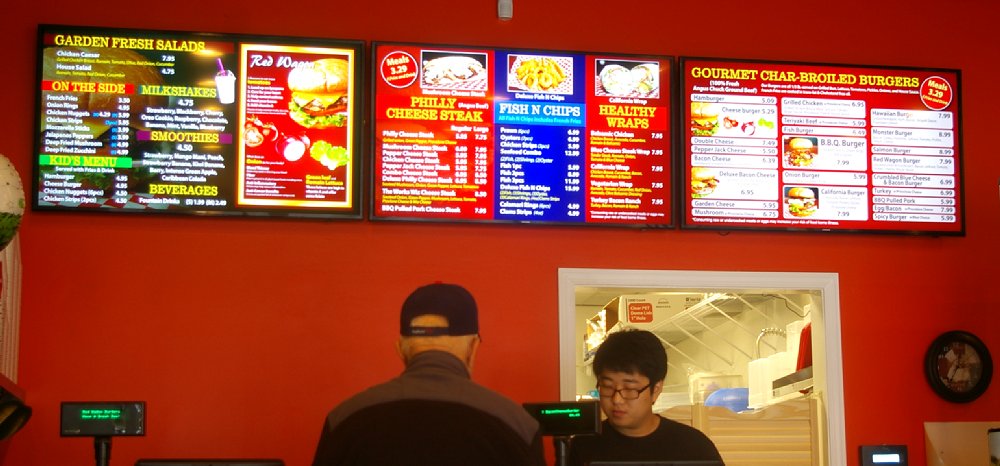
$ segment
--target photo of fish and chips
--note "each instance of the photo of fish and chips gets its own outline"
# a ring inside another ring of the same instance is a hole
[[[632,61],[622,60],[606,60],[600,59],[596,61],[595,95],[602,96],[649,98],[658,98],[660,94],[659,74],[660,74],[659,64],[655,62]]]
[[[573,93],[573,70],[571,57],[562,57],[523,55],[508,55],[508,77],[507,81],[508,91],[516,92],[521,91],[568,95]]]
[[[421,87],[426,88],[454,89],[480,91],[486,91],[488,87],[487,58],[486,54],[430,51],[422,51],[421,56]]]

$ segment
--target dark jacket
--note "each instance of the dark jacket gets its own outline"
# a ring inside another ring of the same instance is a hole
[[[543,451],[537,422],[519,405],[507,398],[473,382],[462,362],[446,352],[429,351],[416,355],[400,376],[364,391],[342,403],[327,416],[313,463],[314,466],[365,465],[496,465],[501,466],[544,465]]]

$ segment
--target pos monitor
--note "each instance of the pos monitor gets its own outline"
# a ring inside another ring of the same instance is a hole
[[[590,435],[599,434],[601,430],[600,410],[596,401],[584,401],[582,402],[561,402],[527,403],[523,405],[526,411],[539,422],[542,435],[557,436]]]
[[[276,459],[141,459],[135,462],[135,466],[284,466],[284,462]]]
[[[587,466],[724,466],[723,462],[714,460],[702,461],[615,461],[611,460],[605,461],[594,461],[587,463]]]

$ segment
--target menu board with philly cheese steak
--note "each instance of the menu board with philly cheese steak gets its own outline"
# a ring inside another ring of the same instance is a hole
[[[385,219],[633,226],[670,226],[670,199],[670,73],[673,62],[668,58],[424,45],[375,43],[373,53],[374,108],[373,219]]]

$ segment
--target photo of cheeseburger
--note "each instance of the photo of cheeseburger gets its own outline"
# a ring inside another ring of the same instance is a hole
[[[714,191],[718,184],[716,177],[715,171],[709,168],[703,167],[693,167],[691,170],[691,194],[693,198],[700,198],[709,195]]]
[[[350,70],[348,60],[333,58],[315,60],[311,65],[300,66],[293,69],[288,76],[287,85],[290,92],[289,117],[303,127],[312,128],[343,127],[346,123],[348,116],[348,90]]]
[[[712,136],[718,131],[718,119],[719,113],[718,106],[712,103],[698,102],[691,102],[691,112],[690,123],[692,136]]]
[[[788,166],[799,167],[805,167],[811,165],[815,156],[819,153],[816,144],[816,138],[808,137],[793,137],[785,140],[784,149],[785,159]]]
[[[786,189],[785,201],[788,213],[795,217],[807,217],[813,215],[816,211],[818,207],[818,200],[814,188],[798,187],[794,187]]]

